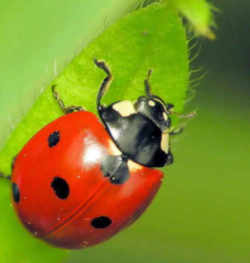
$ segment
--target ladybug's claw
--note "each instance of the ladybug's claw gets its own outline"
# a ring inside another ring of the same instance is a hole
[[[82,111],[85,109],[81,106],[70,106],[66,107],[63,101],[60,97],[58,93],[55,88],[56,88],[56,85],[52,85],[51,90],[52,88],[52,93],[55,99],[58,103],[60,107],[64,113],[65,114],[71,113],[75,111]]]

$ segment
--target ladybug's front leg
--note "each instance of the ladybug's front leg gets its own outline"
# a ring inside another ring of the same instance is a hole
[[[184,127],[178,127],[180,128],[175,128],[170,131],[169,135],[174,136],[174,135],[178,135],[182,133],[184,129]]]
[[[112,80],[112,75],[110,70],[104,61],[99,61],[96,59],[94,59],[94,64],[95,62],[96,66],[103,70],[107,75],[104,79],[99,90],[97,97],[97,107],[99,111],[100,111],[102,107],[101,102],[101,100],[104,95],[107,91]]]
[[[186,123],[183,124],[176,128],[177,127],[172,127],[170,130],[169,134],[172,136],[181,134],[183,131],[185,127]],[[187,114],[180,114],[175,112],[171,110],[171,114],[176,114],[179,118],[186,119],[190,119],[196,116],[196,111],[191,112]]]
[[[56,85],[54,85],[50,88],[52,89],[52,93],[55,99],[58,103],[60,107],[64,113],[65,114],[71,113],[75,111],[82,111],[85,109],[81,106],[70,106],[66,107],[63,101],[60,97],[58,93],[55,89]]]

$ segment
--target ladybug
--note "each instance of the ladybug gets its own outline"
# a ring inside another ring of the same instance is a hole
[[[174,104],[165,103],[160,97],[151,94],[149,81],[151,69],[144,83],[146,95],[138,98],[134,103],[130,101],[118,101],[106,106],[101,103],[101,99],[107,90],[112,79],[112,74],[104,61],[94,60],[95,64],[107,74],[101,85],[97,97],[97,108],[100,119],[95,115],[78,106],[65,107],[56,90],[56,86],[52,86],[52,94],[65,114],[47,125],[32,137],[15,158],[12,170],[12,199],[15,210],[23,225],[35,236],[55,246],[68,249],[78,249],[94,245],[104,241],[132,223],[141,215],[151,202],[160,187],[163,177],[163,173],[153,168],[173,164],[173,156],[171,152],[169,139],[175,132],[171,125],[171,115]]]

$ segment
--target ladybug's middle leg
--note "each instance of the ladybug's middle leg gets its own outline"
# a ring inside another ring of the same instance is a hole
[[[7,179],[7,180],[11,180],[11,176],[8,176],[4,175],[1,171],[0,174],[0,178]]]
[[[55,89],[56,85],[54,85],[50,88],[52,89],[52,93],[55,99],[58,103],[60,107],[64,113],[65,114],[71,113],[75,111],[82,111],[85,109],[81,106],[70,106],[66,107],[63,101],[60,97],[58,93]]]
[[[122,184],[129,179],[130,174],[129,176],[128,160],[125,156],[121,155],[106,155],[102,162],[101,168],[103,173],[104,177],[108,177],[111,183],[114,184]]]

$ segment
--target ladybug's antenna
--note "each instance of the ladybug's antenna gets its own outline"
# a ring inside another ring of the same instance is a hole
[[[149,69],[147,75],[147,77],[144,81],[145,88],[145,92],[147,96],[152,97],[151,88],[149,81],[150,78],[152,73],[152,69]]]
[[[99,90],[97,97],[97,109],[100,110],[102,108],[101,101],[102,98],[107,91],[112,80],[112,75],[109,68],[108,67],[104,61],[100,61],[96,59],[94,59],[94,64],[95,62],[96,66],[103,70],[107,75],[104,79]]]

